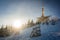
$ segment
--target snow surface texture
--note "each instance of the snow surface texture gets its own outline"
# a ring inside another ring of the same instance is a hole
[[[25,30],[20,31],[20,34],[9,36],[11,37],[4,38],[0,38],[0,40],[60,40],[60,26],[59,22],[57,23],[55,24],[57,25],[49,25],[43,24],[45,25],[42,24],[36,25],[33,27],[25,29]],[[38,27],[36,26],[39,26],[41,30],[41,36],[30,38],[31,33],[34,27]]]

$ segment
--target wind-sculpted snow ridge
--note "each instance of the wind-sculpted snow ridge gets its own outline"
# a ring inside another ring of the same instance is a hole
[[[16,35],[13,35],[9,37],[4,38],[0,38],[0,40],[60,40],[60,21],[59,21],[54,25],[48,24],[50,25],[43,24],[39,24],[29,28],[22,30],[20,30],[20,33]],[[41,36],[35,37],[30,37],[31,33],[33,29],[33,28],[38,27],[36,26],[40,27],[41,32]]]

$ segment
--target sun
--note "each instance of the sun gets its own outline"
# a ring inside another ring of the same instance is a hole
[[[12,25],[14,26],[12,27],[19,28],[22,26],[22,21],[20,20],[14,20]]]

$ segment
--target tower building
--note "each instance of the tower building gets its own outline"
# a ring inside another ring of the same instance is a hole
[[[48,21],[50,16],[45,16],[44,13],[44,3],[42,1],[42,16],[41,17],[37,17],[37,23],[43,23],[47,21]]]

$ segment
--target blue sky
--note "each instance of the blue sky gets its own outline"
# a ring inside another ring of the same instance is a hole
[[[35,21],[37,17],[41,16],[42,11],[41,13],[42,7],[42,2],[43,0],[0,0],[0,24],[11,24],[13,20],[14,21],[16,19],[22,19],[20,20],[27,21],[29,19],[33,19]],[[45,10],[44,8],[45,12],[46,17],[48,15],[50,15],[60,17],[59,14],[60,16],[60,5],[59,0],[44,0],[44,6]]]

